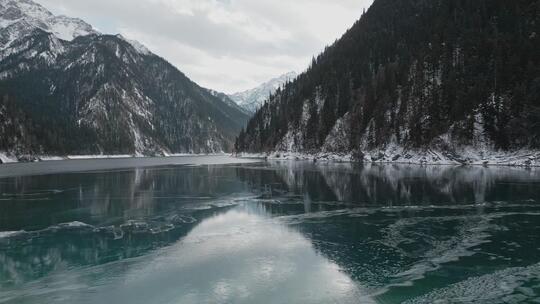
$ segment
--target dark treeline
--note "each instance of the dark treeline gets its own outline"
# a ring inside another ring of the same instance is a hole
[[[434,145],[443,145],[441,138],[444,134],[455,145],[474,145],[480,138],[497,149],[540,148],[540,0],[375,0],[374,4],[346,34],[315,59],[307,71],[275,93],[250,121],[246,130],[241,132],[236,143],[236,150],[255,152],[284,149],[284,137],[293,134],[286,141],[294,149],[306,152],[319,151],[324,148],[342,151],[355,151],[380,147],[392,141],[406,147],[419,148]],[[328,141],[338,121],[342,123],[341,141]]]
[[[0,86],[0,151],[9,151],[17,155],[38,154],[65,155],[69,153],[78,153],[82,154],[99,152],[93,147],[93,143],[97,140],[95,136],[89,128],[79,127],[74,123],[69,121],[69,117],[62,117],[54,114],[54,119],[49,118],[53,116],[41,111],[40,115],[33,116],[21,108],[20,101],[8,94]]]

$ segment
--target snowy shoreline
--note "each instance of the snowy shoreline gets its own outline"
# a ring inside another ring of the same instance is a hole
[[[150,167],[171,166],[203,166],[226,165],[245,164],[261,162],[258,160],[254,160],[237,158],[224,154],[217,155],[188,155],[161,157],[103,158],[103,157],[91,159],[70,159],[55,161],[19,162],[0,165],[0,178],[19,176],[25,176],[44,175],[61,173],[82,172],[93,172],[103,170],[130,169],[138,170]]]
[[[363,163],[382,164],[412,164],[416,165],[489,166],[536,167],[540,167],[540,151],[527,150],[505,151],[480,151],[467,148],[457,155],[452,155],[448,153],[434,150],[416,151],[408,151],[401,149],[366,151],[363,157]],[[26,155],[21,159],[4,152],[0,152],[0,165],[12,163],[37,163],[70,160],[96,160],[119,159],[143,159],[156,158],[195,157],[230,156],[239,159],[260,159],[289,161],[294,160],[324,162],[359,162],[349,153],[329,153],[321,152],[312,154],[296,152],[279,151],[267,153],[246,153],[230,154],[224,153],[202,154],[169,154],[162,156],[124,155],[80,155],[58,156],[31,156],[30,161]]]
[[[447,152],[433,150],[417,151],[413,151],[401,149],[386,150],[380,150],[364,152],[362,161],[355,160],[352,154],[325,153],[323,152],[311,154],[307,153],[280,151],[267,153],[240,153],[235,156],[248,159],[289,160],[316,161],[317,162],[359,162],[377,164],[402,164],[425,165],[468,166],[500,166],[523,167],[527,168],[534,167],[540,167],[540,151],[522,150],[510,151],[481,151],[470,149],[463,149],[458,155]]]

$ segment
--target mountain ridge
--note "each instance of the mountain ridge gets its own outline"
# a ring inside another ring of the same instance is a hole
[[[76,37],[70,40],[64,40],[44,25],[35,26],[25,20],[11,18],[27,27],[25,34],[10,41],[8,46],[0,49],[0,99],[5,119],[0,125],[0,150],[17,156],[32,155],[115,154],[158,155],[176,153],[209,153],[230,151],[236,134],[241,129],[248,118],[245,113],[216,97],[192,81],[164,59],[148,51],[145,47],[118,35],[103,35],[96,32],[72,32]],[[52,14],[42,12],[43,7],[36,4],[34,9],[48,20]],[[7,32],[9,37],[12,23],[0,29],[0,37]],[[13,2],[10,0],[2,0],[1,4]],[[22,0],[29,5],[33,3],[29,0]]]
[[[68,17],[63,15],[55,16],[41,5],[30,0],[0,0],[0,28],[3,28],[3,35],[0,35],[0,48],[6,48],[14,41],[31,33],[34,29],[38,28],[42,30],[53,34],[60,39],[70,41],[77,37],[92,34],[100,34],[92,26],[80,19]]]
[[[296,78],[297,74],[296,72],[292,71],[279,76],[267,81],[252,89],[228,95],[230,99],[234,101],[240,106],[245,109],[248,113],[252,114],[256,112],[272,94],[274,94],[276,90],[295,78]]]

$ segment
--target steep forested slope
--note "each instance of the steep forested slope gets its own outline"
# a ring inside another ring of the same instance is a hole
[[[374,4],[348,32],[314,60],[308,71],[274,95],[249,123],[246,131],[241,133],[237,141],[237,150],[249,152],[280,151],[312,153],[323,152],[351,153],[359,158],[405,160],[412,158],[412,151],[438,151],[432,155],[464,160],[469,152],[481,154],[485,151],[527,149],[540,149],[540,24],[540,1],[534,0],[507,1],[503,0],[375,0]]]

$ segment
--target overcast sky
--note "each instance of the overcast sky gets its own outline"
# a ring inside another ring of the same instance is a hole
[[[306,68],[312,57],[343,34],[361,15],[363,9],[369,7],[373,0],[153,0],[36,0],[55,14],[62,14],[83,19],[104,33],[115,34],[119,33],[130,39],[135,39],[146,45],[150,50],[171,62],[189,77],[200,85],[227,93],[231,93],[252,88],[265,81],[290,71],[302,72]]]

